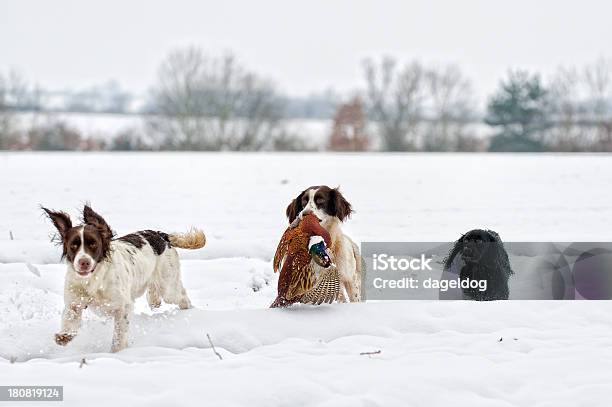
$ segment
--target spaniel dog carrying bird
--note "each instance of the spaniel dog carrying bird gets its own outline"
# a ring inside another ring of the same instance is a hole
[[[337,188],[331,188],[327,186],[312,186],[301,192],[288,206],[286,210],[286,216],[291,224],[303,212],[308,211],[314,213],[321,222],[321,226],[329,233],[331,241],[329,248],[332,254],[339,274],[341,286],[338,300],[344,302],[348,301],[355,302],[361,301],[362,262],[358,247],[342,230],[342,222],[349,217],[353,211],[351,205]]]

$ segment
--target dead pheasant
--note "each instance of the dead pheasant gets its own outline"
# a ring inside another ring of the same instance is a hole
[[[331,238],[328,232],[321,226],[318,218],[311,212],[296,219],[283,234],[276,251],[273,266],[275,272],[280,272],[278,284],[278,292],[276,300],[271,304],[271,308],[280,307],[285,307],[297,302],[315,304],[330,303],[337,299],[339,291],[339,278],[337,269],[334,265],[327,249],[331,244]]]

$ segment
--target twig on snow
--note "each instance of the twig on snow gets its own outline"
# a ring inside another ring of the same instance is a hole
[[[13,364],[17,361],[17,358],[15,356],[11,356],[9,359],[10,363]]]
[[[360,355],[366,355],[370,356],[371,355],[381,354],[382,351],[380,350],[375,350],[377,351],[365,352],[361,352]]]
[[[209,334],[207,333],[206,335],[211,346],[213,351],[220,360],[223,360],[222,356],[217,352],[215,347]]]
[[[26,263],[26,265],[27,269],[35,275],[39,277],[41,277],[40,271],[35,266],[30,263]]]
[[[85,358],[82,358],[79,365],[79,368],[81,368],[85,365],[87,365],[87,362]]]
[[[14,240],[14,236],[12,231],[10,230],[9,229],[9,234],[10,240]]]

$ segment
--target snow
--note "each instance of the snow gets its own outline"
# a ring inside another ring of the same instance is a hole
[[[419,301],[390,301],[267,309],[275,296],[276,275],[272,271],[271,261],[277,241],[286,226],[283,209],[304,188],[313,184],[339,185],[356,210],[344,229],[357,241],[449,241],[475,226],[497,230],[505,241],[610,241],[612,236],[612,161],[608,155],[509,155],[155,154],[34,154],[0,153],[0,361],[0,385],[64,385],[64,405],[149,405],[375,406],[607,406],[612,386],[612,326],[608,301],[514,301],[490,303]],[[65,267],[59,263],[60,249],[48,242],[52,229],[37,205],[66,210],[75,216],[83,202],[90,201],[119,234],[145,228],[182,232],[194,224],[207,232],[207,247],[197,251],[181,251],[184,282],[195,308],[181,312],[168,304],[153,313],[140,298],[131,322],[130,348],[116,354],[108,354],[113,323],[87,310],[80,334],[66,347],[55,346],[52,334],[59,329]],[[224,360],[219,360],[210,347],[207,333]]]

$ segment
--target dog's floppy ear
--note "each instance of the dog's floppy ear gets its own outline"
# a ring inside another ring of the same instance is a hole
[[[291,223],[295,220],[299,213],[303,210],[302,201],[303,196],[306,191],[302,191],[288,206],[286,209],[286,215],[289,221],[289,223]]]
[[[447,257],[443,260],[444,265],[443,269],[448,271],[450,268],[456,256],[461,253],[463,249],[464,241],[465,234],[464,234],[455,242],[452,248]]]
[[[339,186],[335,188],[330,190],[330,196],[328,202],[328,212],[330,215],[338,217],[340,221],[343,221],[351,215],[353,211],[351,204],[347,201],[339,190]]]
[[[40,208],[45,212],[47,216],[52,222],[57,229],[62,240],[64,239],[68,230],[72,228],[72,223],[69,215],[64,212],[60,211],[54,211],[43,207]]]
[[[486,232],[490,237],[491,240],[497,243],[503,244],[500,237],[498,233],[492,230],[486,230]]]
[[[493,246],[490,251],[491,252],[492,260],[495,264],[495,266],[507,276],[514,274],[510,264],[509,257],[502,241],[498,233],[497,232],[490,230],[485,231],[491,236],[492,240],[494,240]]]
[[[87,204],[83,208],[83,221],[86,225],[90,225],[95,227],[101,234],[103,239],[110,241],[114,235],[114,233],[103,217],[98,214]]]

